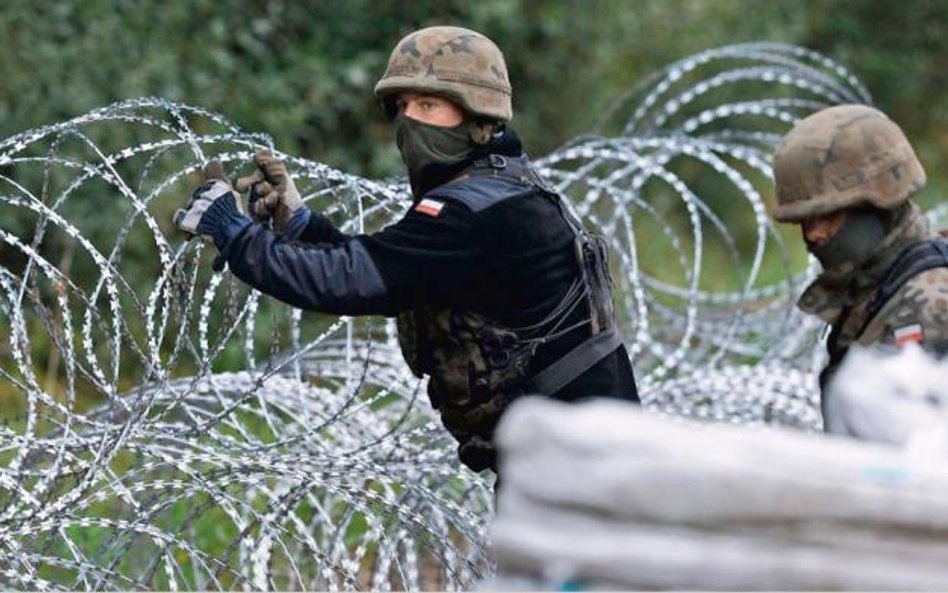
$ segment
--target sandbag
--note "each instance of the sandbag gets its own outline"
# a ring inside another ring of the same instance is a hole
[[[852,347],[827,389],[825,406],[826,412],[825,424],[828,431],[861,439],[905,445],[908,453],[923,462],[948,462],[948,363],[937,359],[926,352],[916,343],[910,343],[900,348],[874,347]]]
[[[942,464],[912,464],[899,447],[786,429],[703,424],[660,416],[624,402],[602,400],[581,404],[564,404],[541,398],[525,398],[511,407],[498,429],[502,483],[492,538],[499,569],[495,586],[525,578],[541,589],[576,583],[613,588],[948,590],[948,469]]]

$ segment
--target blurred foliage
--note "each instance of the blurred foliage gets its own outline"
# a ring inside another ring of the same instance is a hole
[[[279,148],[370,177],[401,173],[400,162],[371,91],[396,40],[413,29],[434,24],[455,24],[485,32],[505,51],[515,89],[515,122],[532,154],[544,154],[570,138],[591,130],[610,102],[654,70],[705,48],[746,41],[778,41],[811,47],[843,63],[867,84],[879,106],[899,122],[918,146],[940,195],[945,187],[944,171],[948,170],[948,112],[939,108],[948,98],[948,4],[941,0],[895,3],[884,0],[538,0],[515,2],[508,0],[445,0],[435,3],[397,3],[380,0],[183,0],[164,4],[138,0],[7,0],[0,12],[0,110],[0,136],[71,117],[122,99],[150,94],[219,111],[248,130],[270,133]]]

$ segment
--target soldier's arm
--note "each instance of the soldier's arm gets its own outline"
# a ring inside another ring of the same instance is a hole
[[[435,216],[412,210],[399,222],[378,233],[348,237],[340,233],[333,240],[307,244],[264,229],[261,225],[250,225],[228,240],[220,249],[234,274],[249,285],[293,306],[333,314],[360,315],[372,314],[393,315],[403,310],[427,304],[448,303],[469,289],[471,281],[485,261],[471,214],[460,205],[442,208]]]
[[[341,244],[353,238],[354,236],[343,233],[336,228],[328,218],[307,209],[308,217],[306,224],[295,238],[302,243],[313,244],[327,243],[330,244]]]
[[[900,346],[910,343],[917,343],[927,351],[940,356],[948,353],[948,268],[935,268],[924,272],[907,282],[893,297],[880,312],[878,320],[882,328],[881,343]]]

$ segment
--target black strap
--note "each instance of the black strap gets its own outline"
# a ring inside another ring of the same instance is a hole
[[[621,338],[616,328],[591,336],[529,380],[526,386],[529,393],[537,393],[545,395],[552,395],[584,373],[600,360],[617,349],[621,344]]]
[[[872,319],[907,281],[924,271],[939,267],[948,267],[948,243],[940,238],[934,238],[913,244],[902,251],[887,273],[879,289],[874,296],[868,307],[868,316],[865,328]]]
[[[515,157],[496,154],[491,154],[474,161],[466,173],[473,176],[486,176],[507,177],[525,183],[531,183],[559,201],[559,196],[539,174],[525,154]]]
[[[568,225],[576,236],[585,232],[581,224],[565,206],[558,193],[549,186],[532,165],[526,155],[515,157],[493,154],[473,161],[471,168],[466,171],[470,175],[486,175],[512,178],[522,182],[529,182],[535,185],[545,192],[555,201]]]
[[[470,175],[486,175],[503,176],[517,178],[524,180],[529,180],[528,173],[532,168],[526,156],[524,155],[516,157],[503,155],[492,153],[485,157],[474,160],[468,172]]]

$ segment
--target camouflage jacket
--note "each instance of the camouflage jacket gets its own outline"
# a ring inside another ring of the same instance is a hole
[[[869,319],[869,305],[890,269],[905,247],[938,235],[930,230],[926,219],[917,206],[911,202],[907,210],[881,244],[877,254],[859,268],[842,268],[824,272],[805,290],[798,303],[802,311],[819,316],[833,327],[827,346],[830,359],[821,376],[821,385],[825,386],[851,346],[891,345],[896,346],[916,341],[927,351],[943,355],[948,349],[948,268],[942,267],[927,270],[908,280],[885,304],[873,318]]]

